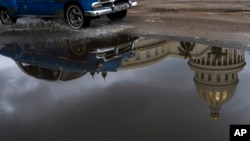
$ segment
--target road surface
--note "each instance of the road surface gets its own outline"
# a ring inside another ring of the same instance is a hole
[[[147,0],[138,0],[139,6],[136,8],[129,11],[129,15],[127,19],[130,24],[134,26],[133,32],[140,35],[152,36],[164,38],[185,38],[189,40],[192,39],[199,41],[208,42],[213,41],[232,42],[247,48],[250,43],[250,1],[242,0],[235,1],[231,0],[221,1],[223,0],[212,1],[204,0],[206,1],[175,0],[153,0],[155,1]]]
[[[91,25],[89,28],[76,31],[71,29],[63,22],[41,22],[41,20],[33,20],[18,19],[17,25],[7,27],[0,24],[0,42],[11,38],[11,35],[15,35],[16,33],[9,34],[9,38],[5,35],[6,31],[9,32],[27,30],[34,31],[38,29],[46,29],[44,32],[45,36],[53,32],[53,36],[59,37],[69,34],[73,37],[72,34],[76,37],[91,36],[97,36],[119,32],[129,32],[136,35],[175,40],[187,40],[219,46],[236,47],[242,47],[248,49],[250,46],[250,2],[246,0],[174,0],[138,0],[138,7],[129,10],[127,17],[122,22],[110,22],[107,18],[103,17],[97,20],[93,20]],[[62,30],[66,34],[61,34]],[[60,30],[58,34],[56,32]]]

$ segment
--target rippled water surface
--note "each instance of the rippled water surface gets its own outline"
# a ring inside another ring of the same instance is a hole
[[[20,39],[16,42],[9,38],[1,43],[0,50],[0,141],[13,141],[17,140],[28,141],[96,141],[107,140],[111,141],[132,140],[138,141],[153,140],[181,140],[224,141],[229,140],[229,124],[250,124],[250,114],[249,109],[250,105],[249,84],[250,79],[249,52],[235,48],[226,48],[189,42],[159,40],[129,35],[116,35],[105,39],[87,38],[76,38],[48,39],[34,37],[28,41]],[[119,55],[115,54],[116,50],[109,47],[127,47],[127,50],[119,48]],[[96,50],[104,52],[98,54]],[[112,52],[107,52],[107,47]]]

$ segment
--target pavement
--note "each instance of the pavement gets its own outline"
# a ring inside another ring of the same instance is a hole
[[[48,31],[46,31],[48,28],[50,35],[52,31],[54,37],[62,37],[61,30],[68,34],[72,32],[72,37],[85,36],[104,34],[116,32],[128,32],[132,34],[154,38],[160,38],[168,40],[177,40],[190,41],[207,44],[215,46],[241,48],[250,50],[250,0],[137,0],[138,6],[132,9],[128,10],[128,16],[122,21],[114,24],[104,17],[99,19],[93,20],[89,28],[80,30],[79,32],[72,31],[65,23],[57,22],[41,22],[41,20],[22,19],[18,19],[18,24],[10,27],[2,26],[0,23],[0,33],[3,31],[11,31],[10,35],[17,34],[12,31],[19,30],[24,31],[31,30],[31,31],[40,29],[45,30],[42,34],[47,35]],[[0,41],[8,39],[12,39],[12,37],[6,37],[6,35],[0,34]],[[56,33],[57,29],[60,32]]]
[[[209,43],[213,45],[223,45],[229,47],[243,47],[248,49],[250,45],[250,1],[244,0],[201,0],[154,0],[138,0],[138,7],[130,10],[127,19],[126,19],[129,24],[135,26],[130,32],[137,34],[141,36],[147,36],[168,39],[186,40],[190,40],[203,43]]]

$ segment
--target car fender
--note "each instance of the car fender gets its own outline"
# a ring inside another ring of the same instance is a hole
[[[88,11],[92,10],[92,3],[99,1],[97,0],[78,0],[78,1],[81,5],[84,10],[84,11]]]
[[[17,12],[17,5],[16,0],[0,0],[0,7],[5,8],[9,11],[10,14],[13,14]]]

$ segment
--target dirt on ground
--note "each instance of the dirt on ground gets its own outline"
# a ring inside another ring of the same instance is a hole
[[[162,37],[178,37],[200,39],[211,41],[236,42],[244,46],[248,46],[250,43],[250,1],[242,0],[235,1],[233,0],[209,0],[202,1],[200,0],[192,0],[194,1],[186,0],[153,0],[138,0],[138,7],[133,9],[129,10],[128,21],[131,24],[135,26],[135,28],[132,32],[142,35]]]

